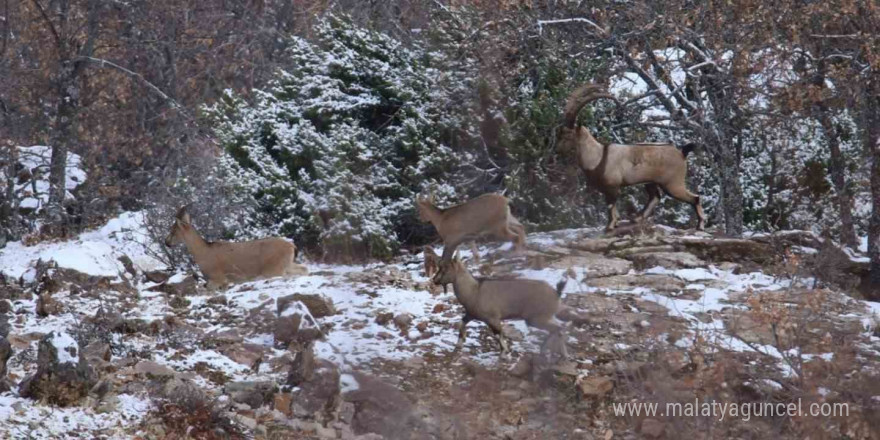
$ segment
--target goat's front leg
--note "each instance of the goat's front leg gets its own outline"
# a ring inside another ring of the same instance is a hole
[[[503,334],[503,328],[499,320],[494,320],[487,323],[492,331],[493,331],[498,338],[501,346],[502,351],[501,356],[506,358],[509,354],[509,348],[506,340]]]
[[[462,347],[466,339],[466,325],[474,318],[470,315],[466,314],[465,315],[462,320],[462,322],[459,331],[459,337],[455,347],[455,351],[459,351]]]
[[[619,220],[619,214],[616,205],[618,194],[617,190],[612,192],[606,193],[605,197],[606,199],[606,204],[609,211],[609,219],[608,223],[606,227],[606,231],[613,231],[616,227]]]

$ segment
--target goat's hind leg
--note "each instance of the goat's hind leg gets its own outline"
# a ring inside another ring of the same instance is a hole
[[[509,348],[506,339],[504,338],[503,329],[500,320],[494,320],[487,323],[488,325],[493,332],[498,338],[500,343],[502,352],[501,356],[506,358],[509,353]]]
[[[667,194],[676,199],[689,204],[693,206],[698,220],[697,230],[704,230],[706,220],[701,203],[701,199],[700,196],[690,192],[683,184],[679,185],[669,186],[663,188]]]
[[[558,341],[558,351],[563,359],[567,359],[568,355],[566,341],[565,329],[563,325],[551,322],[552,318],[544,321],[527,321],[527,324],[532,327],[547,331],[548,333],[547,337],[541,345],[541,357],[544,357],[548,345],[551,345],[551,342]]]
[[[658,185],[652,183],[645,186],[646,191],[649,197],[649,199],[645,206],[635,219],[635,222],[641,224],[651,216],[656,207],[659,203],[661,195]]]

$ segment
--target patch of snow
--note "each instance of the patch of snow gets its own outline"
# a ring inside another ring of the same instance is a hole
[[[360,386],[358,382],[354,376],[346,373],[340,375],[340,390],[342,394],[358,390]]]
[[[50,337],[51,342],[57,352],[58,361],[60,364],[69,363],[79,363],[79,350],[77,342],[66,332],[54,332]]]

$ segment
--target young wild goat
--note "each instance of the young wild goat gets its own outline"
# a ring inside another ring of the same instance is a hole
[[[442,261],[449,261],[458,245],[470,238],[474,238],[485,235],[492,235],[503,240],[510,240],[514,242],[517,249],[521,249],[525,242],[525,228],[510,212],[507,198],[498,194],[485,194],[461,204],[442,209],[435,206],[433,194],[426,199],[416,198],[420,221],[432,223],[443,240],[444,246]]]
[[[609,221],[606,229],[610,231],[616,227],[619,218],[616,203],[621,187],[645,183],[649,201],[636,218],[636,222],[640,223],[650,216],[661,198],[661,191],[694,207],[698,220],[697,229],[704,230],[705,218],[699,196],[689,191],[685,185],[687,169],[686,156],[695,148],[695,144],[687,144],[680,150],[671,144],[615,144],[603,145],[596,140],[587,128],[576,124],[577,114],[588,103],[599,98],[616,99],[602,89],[599,85],[583,85],[570,95],[564,111],[564,123],[558,134],[557,150],[563,154],[576,154],[580,168],[585,172],[589,181],[603,192],[609,211]]]
[[[441,261],[439,271],[433,279],[436,284],[453,284],[455,296],[465,309],[465,314],[460,328],[456,351],[462,347],[466,338],[466,326],[473,319],[485,322],[499,339],[503,355],[508,354],[508,346],[502,332],[502,320],[522,319],[531,327],[542,329],[551,333],[541,347],[542,355],[551,338],[558,337],[561,343],[561,354],[567,357],[563,335],[563,326],[556,321],[555,316],[560,307],[560,297],[567,280],[560,281],[555,289],[544,281],[521,279],[474,279],[457,255],[452,261]]]
[[[207,279],[209,290],[227,286],[229,282],[241,282],[278,276],[302,275],[307,273],[307,269],[303,266],[295,263],[296,246],[281,238],[271,238],[242,242],[208,242],[202,238],[191,223],[191,218],[184,206],[178,212],[169,234],[164,241],[167,247],[183,242],[192,255],[197,265]]]

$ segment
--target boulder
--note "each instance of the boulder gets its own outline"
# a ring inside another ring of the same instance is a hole
[[[228,394],[233,402],[246,404],[253,408],[258,408],[273,401],[277,388],[274,381],[243,381],[239,382],[230,382],[224,385],[224,394]]]
[[[706,263],[691,253],[683,252],[648,252],[635,254],[628,257],[633,263],[636,269],[641,270],[659,266],[669,269],[679,269],[686,268],[705,267]]]
[[[177,374],[174,370],[164,365],[159,364],[155,362],[146,360],[142,360],[135,365],[134,369],[135,373],[143,375],[149,378],[158,378],[173,377]]]
[[[76,403],[87,396],[95,381],[94,374],[85,357],[81,355],[77,342],[68,334],[63,332],[51,332],[40,340],[38,352],[38,367],[36,373],[22,381],[19,387],[19,396],[47,401],[48,403],[60,406],[68,406]]]
[[[620,258],[615,258],[593,253],[581,253],[580,255],[568,256],[561,258],[550,263],[549,267],[558,269],[579,268],[586,268],[586,278],[597,278],[618,275],[623,275],[629,272],[633,265],[631,262]]]
[[[413,320],[412,314],[407,313],[401,313],[393,318],[395,324],[399,329],[403,330],[407,330],[410,326]]]
[[[357,387],[345,393],[344,397],[347,402],[354,404],[355,410],[351,425],[355,434],[375,433],[390,439],[410,439],[433,438],[426,433],[427,428],[414,409],[415,405],[402,391],[374,377],[356,372],[351,374],[357,382]]]
[[[302,350],[296,353],[291,361],[286,384],[290,386],[298,386],[304,382],[311,380],[314,375],[315,365],[315,358],[312,344],[310,344]]]
[[[39,294],[36,305],[36,314],[41,317],[60,314],[61,310],[61,304],[50,295],[49,291]]]
[[[99,370],[103,369],[105,366],[109,365],[111,358],[111,347],[108,343],[101,341],[95,341],[86,346],[83,350],[83,354],[90,365]]]
[[[581,379],[576,383],[584,396],[596,398],[605,396],[607,394],[614,388],[614,383],[612,379],[608,377],[596,376],[592,376]]]
[[[336,311],[332,301],[322,295],[314,294],[293,294],[276,299],[279,312],[283,309],[287,308],[287,303],[298,302],[304,304],[313,317],[318,318],[335,315]]]
[[[292,413],[297,417],[315,420],[322,423],[333,420],[341,402],[340,387],[340,374],[335,365],[327,361],[321,360],[316,363],[312,377],[308,380],[301,383],[295,388],[291,390],[292,403],[291,408]]]
[[[144,273],[144,277],[147,281],[159,284],[164,283],[171,277],[171,273],[164,271],[149,271]]]
[[[11,384],[7,377],[7,363],[9,359],[13,354],[13,350],[9,341],[3,336],[0,340],[0,393],[9,391],[11,388]]]
[[[685,286],[685,282],[673,276],[660,274],[640,274],[636,275],[621,275],[589,280],[589,287],[619,290],[632,290],[636,288],[645,288],[653,291],[668,292],[674,292],[681,291]]]
[[[282,302],[279,300],[277,312],[278,316],[275,322],[274,331],[275,345],[279,348],[286,348],[292,346],[303,347],[315,340],[323,336],[317,322],[303,303],[298,301],[288,301]]]
[[[253,371],[258,371],[260,363],[262,363],[266,348],[259,344],[245,343],[236,344],[230,345],[221,350],[221,353],[228,357],[232,360],[251,369]]]

